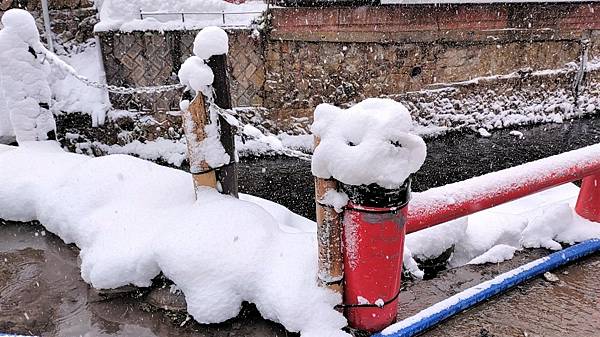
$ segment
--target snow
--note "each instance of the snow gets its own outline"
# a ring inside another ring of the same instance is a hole
[[[321,139],[314,151],[312,161],[312,172],[315,176],[326,179],[331,177],[345,184],[356,185],[375,183],[385,188],[396,188],[404,183],[410,174],[417,171],[424,162],[426,154],[426,146],[421,137],[408,133],[412,126],[411,116],[402,104],[389,99],[370,98],[347,109],[343,109],[327,104],[319,104],[314,113],[314,122],[311,127],[313,134]]]
[[[0,135],[5,141],[15,137],[18,142],[49,139],[51,131],[55,133],[56,127],[53,116],[49,109],[51,101],[50,78],[50,69],[41,63],[39,59],[39,53],[44,49],[39,40],[39,35],[33,17],[26,11],[19,9],[13,9],[4,13],[2,17],[2,23],[4,27],[0,32],[0,87],[3,102],[0,112]]]
[[[0,145],[0,218],[18,221],[40,220],[47,230],[57,234],[67,243],[75,243],[80,249],[82,278],[96,288],[113,288],[126,285],[149,286],[153,278],[161,271],[185,294],[189,313],[198,321],[204,323],[221,322],[238,315],[242,301],[255,303],[262,316],[281,323],[290,331],[300,331],[304,337],[349,336],[340,330],[346,323],[345,318],[332,307],[341,300],[337,294],[317,286],[317,249],[315,224],[267,201],[244,195],[241,200],[219,194],[213,189],[200,189],[196,202],[191,176],[187,173],[124,155],[113,155],[97,158],[63,152],[55,142],[24,143],[20,148]]]
[[[545,248],[553,250],[559,250],[563,248],[559,243],[554,240],[558,233],[563,232],[573,221],[573,216],[572,211],[567,203],[563,203],[544,210],[544,214],[539,215],[532,219],[532,220],[522,233],[522,245],[527,248]]]
[[[323,196],[321,200],[319,201],[321,204],[333,207],[337,213],[342,213],[349,200],[348,196],[345,193],[334,190],[328,190]]]
[[[248,1],[243,4],[234,4],[221,0],[133,0],[129,1],[115,0],[94,0],[99,12],[100,22],[94,27],[95,31],[120,30],[124,32],[155,30],[161,31],[170,30],[191,30],[200,29],[207,26],[221,25],[229,27],[248,27],[260,17],[267,6],[264,1]],[[140,11],[145,12],[144,19],[140,19]],[[185,23],[180,13],[185,12]]]
[[[79,112],[87,114],[92,117],[92,126],[95,127],[104,124],[107,112],[111,107],[107,91],[89,86],[75,79],[71,75],[59,77],[55,79],[51,86],[53,96],[56,101],[52,108],[55,114],[63,112],[72,113]],[[88,42],[64,56],[59,56],[63,61],[71,66],[76,72],[93,81],[103,83],[103,70],[102,61],[100,55],[100,48],[96,42]]]
[[[495,263],[499,263],[508,260],[512,259],[517,248],[512,246],[503,244],[499,244],[491,248],[486,252],[468,262],[467,264],[476,264]]]
[[[229,42],[227,33],[222,28],[214,27],[206,27],[199,32],[195,38],[193,48],[193,53],[202,59],[207,60],[214,55],[220,55],[227,54],[229,50]]]
[[[479,128],[478,131],[479,135],[483,137],[491,137],[491,133],[490,133],[484,128]]]
[[[210,95],[210,92],[208,88],[214,81],[214,75],[210,67],[206,64],[204,59],[196,56],[192,56],[185,60],[178,72],[178,76],[182,84],[198,92],[206,93],[204,95]]]
[[[522,132],[515,130],[513,130],[508,133],[512,136],[518,137],[516,138],[522,139],[524,138],[524,134]]]

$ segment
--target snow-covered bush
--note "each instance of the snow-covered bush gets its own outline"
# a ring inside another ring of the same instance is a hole
[[[50,111],[51,93],[49,78],[50,74],[50,69],[40,61],[41,53],[44,49],[40,41],[34,18],[26,11],[19,9],[13,9],[6,12],[2,17],[2,23],[4,27],[0,32],[0,86],[2,105],[0,105],[0,141],[8,142],[16,138],[17,142],[56,139],[55,131],[56,127],[53,115]]]

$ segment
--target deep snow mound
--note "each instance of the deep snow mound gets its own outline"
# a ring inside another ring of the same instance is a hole
[[[313,222],[295,215],[280,205],[244,195],[241,200],[220,194],[213,189],[201,190],[196,201],[191,175],[126,155],[116,155],[94,158],[65,152],[54,142],[31,142],[17,148],[0,145],[0,219],[20,221],[38,220],[50,231],[58,235],[67,243],[75,243],[81,250],[81,272],[84,280],[97,288],[113,288],[129,284],[148,287],[153,279],[161,271],[185,293],[189,313],[198,321],[204,323],[218,323],[238,315],[242,301],[254,302],[264,318],[282,323],[289,331],[300,331],[303,336],[317,337],[330,336],[349,336],[340,329],[346,325],[346,318],[332,308],[341,300],[338,295],[317,285],[317,245]]]

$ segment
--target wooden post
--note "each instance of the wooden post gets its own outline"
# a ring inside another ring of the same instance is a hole
[[[231,195],[238,198],[238,171],[234,137],[235,133],[235,127],[230,124],[223,116],[219,115],[220,135],[221,142],[226,152],[230,157],[230,163],[222,167],[216,169],[216,177],[221,187],[221,193]],[[215,55],[210,58],[207,63],[212,70],[214,75],[213,87],[214,91],[214,103],[219,107],[223,109],[232,109],[229,80],[227,68],[227,55]]]
[[[332,179],[322,179],[315,176],[316,215],[319,256],[319,268],[318,275],[320,286],[325,286],[341,294],[343,293],[343,266],[341,217],[332,206],[324,205],[320,202],[327,192],[331,190],[337,191],[337,181]],[[315,147],[319,144],[319,139],[315,137]]]
[[[186,91],[182,99],[191,101],[187,110],[183,111],[183,124],[187,140],[190,168],[196,188],[203,186],[216,188],[223,194],[228,194],[238,198],[237,165],[237,158],[234,139],[235,129],[220,113],[217,121],[211,121],[211,105],[200,91],[194,98],[190,91]],[[230,162],[220,167],[212,168],[204,160],[200,160],[193,154],[199,152],[198,145],[207,137],[205,126],[214,122],[218,122],[220,141],[225,151],[230,156]],[[227,62],[226,55],[211,56],[207,63],[213,72],[214,76],[212,87],[214,91],[213,103],[221,109],[232,109],[229,87],[229,79],[227,71]]]
[[[216,172],[204,160],[200,160],[192,154],[197,152],[199,143],[208,137],[203,126],[210,124],[210,115],[205,103],[204,97],[202,93],[197,93],[195,98],[191,102],[188,108],[183,110],[183,124],[187,140],[188,154],[190,166],[190,173],[192,174],[195,188],[202,187],[202,186],[216,188],[217,186]],[[190,99],[191,95],[188,90],[184,95],[183,99]]]

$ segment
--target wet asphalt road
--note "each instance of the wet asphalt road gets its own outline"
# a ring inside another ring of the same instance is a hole
[[[427,158],[422,168],[413,177],[413,191],[420,191],[510,167],[600,142],[600,116],[594,116],[557,124],[550,124],[502,130],[492,132],[492,137],[485,138],[473,133],[454,133],[426,141],[428,148]],[[314,188],[309,162],[292,158],[277,157],[273,158],[242,158],[239,168],[239,183],[241,191],[281,203],[293,211],[311,219],[315,219]],[[524,135],[523,139],[510,134],[510,130],[520,130]]]

